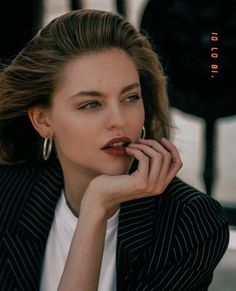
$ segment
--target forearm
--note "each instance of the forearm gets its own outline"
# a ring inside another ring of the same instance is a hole
[[[71,291],[75,290],[78,291],[96,291],[98,286],[99,277],[103,253],[107,222],[106,218],[103,214],[98,212],[94,213],[86,213],[81,211],[78,224],[75,231],[61,280],[57,291],[64,291],[62,290]]]

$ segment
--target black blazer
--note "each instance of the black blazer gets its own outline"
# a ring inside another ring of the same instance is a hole
[[[117,291],[142,291],[167,290],[198,291],[207,289],[212,279],[214,269],[222,257],[228,245],[229,235],[228,223],[222,208],[217,201],[189,186],[176,177],[170,184],[162,195],[156,197],[139,199],[122,204],[119,218],[117,252]],[[54,211],[63,186],[63,177],[61,169],[58,163],[46,163],[40,166],[15,165],[7,166],[0,166],[0,257],[0,291],[16,290],[29,291],[39,290],[42,265],[47,239],[54,216]]]

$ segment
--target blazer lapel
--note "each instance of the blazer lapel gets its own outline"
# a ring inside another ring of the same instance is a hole
[[[19,230],[21,245],[18,243],[18,251],[22,265],[18,267],[24,268],[24,272],[19,272],[18,276],[23,275],[18,280],[27,286],[31,283],[37,291],[40,283],[40,275],[42,262],[47,240],[53,219],[56,206],[63,186],[62,173],[60,166],[53,163],[52,165],[48,165],[43,168],[33,187],[32,191],[28,196],[26,203],[19,220]],[[26,288],[23,290],[30,290],[30,288]],[[31,286],[32,290],[34,290]]]
[[[60,196],[63,185],[63,176],[59,163],[45,164],[31,186],[32,180],[24,188],[29,188],[23,210],[19,219],[17,234],[13,241],[11,236],[7,242],[14,252],[14,260],[18,263],[14,265],[14,273],[17,274],[17,280],[21,286],[21,290],[38,290],[40,283],[40,275],[43,257],[46,245],[47,239],[53,220],[55,208]],[[127,290],[125,286],[130,278],[135,277],[133,273],[144,261],[145,256],[152,246],[153,234],[153,226],[154,216],[158,210],[158,204],[155,197],[130,201],[122,204],[120,209],[117,244],[117,290]],[[12,240],[12,247],[10,245]]]
[[[53,220],[55,208],[57,203],[60,196],[63,185],[62,176],[62,172],[59,164],[54,163],[51,165],[45,166],[42,170],[40,174],[33,187],[32,191],[27,200],[24,209],[20,218],[20,224],[33,236],[37,238],[47,238]]]
[[[126,290],[126,281],[133,277],[134,279],[139,274],[133,275],[132,274],[136,269],[140,269],[138,265],[142,265],[144,260],[145,254],[150,249],[152,245],[153,235],[153,226],[154,216],[158,210],[157,198],[153,197],[151,198],[146,198],[130,201],[125,203],[121,205],[119,220],[117,244],[117,290]]]

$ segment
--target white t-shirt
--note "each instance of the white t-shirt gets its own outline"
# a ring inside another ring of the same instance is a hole
[[[46,247],[46,251],[43,266],[40,291],[56,291],[62,274],[72,239],[78,220],[67,206],[63,190],[61,197],[56,207],[54,219],[49,235]],[[101,270],[100,274],[98,291],[116,291],[116,255],[117,233],[119,210],[108,220],[107,226],[104,250],[103,254]]]

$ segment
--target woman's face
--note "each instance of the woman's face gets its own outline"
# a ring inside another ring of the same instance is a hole
[[[133,158],[124,153],[120,147],[108,148],[104,149],[107,143],[113,139],[125,137],[129,138],[131,142],[136,142],[140,136],[144,122],[144,109],[143,102],[141,98],[141,89],[137,70],[132,60],[124,51],[117,49],[111,49],[103,52],[93,53],[70,61],[65,68],[62,80],[56,90],[53,96],[53,104],[50,113],[51,126],[53,133],[53,137],[58,156],[64,170],[69,173],[75,170],[91,177],[101,174],[117,175],[127,173],[131,165]]]

